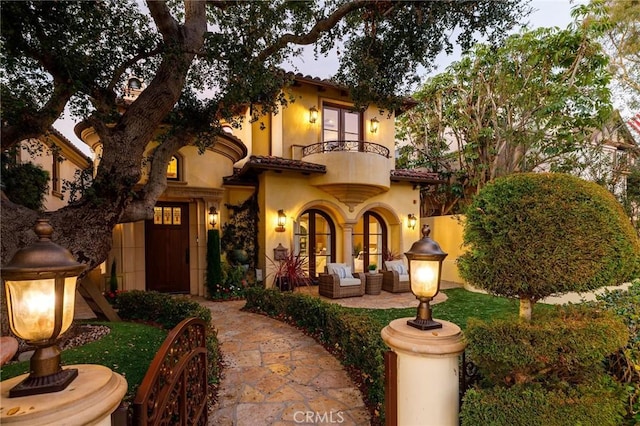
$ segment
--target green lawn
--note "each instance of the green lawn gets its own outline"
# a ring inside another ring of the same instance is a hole
[[[480,293],[471,292],[461,288],[455,288],[441,291],[449,298],[444,302],[432,305],[433,317],[437,319],[441,319],[455,323],[464,330],[466,327],[468,318],[478,318],[484,320],[496,319],[517,318],[518,314],[519,304],[517,300],[503,298]],[[390,321],[399,318],[416,316],[416,308],[386,309],[374,309],[346,308],[355,311],[364,313],[379,323],[381,328],[387,325]],[[537,310],[548,309],[549,305],[537,304],[534,307],[534,315]],[[416,307],[419,305],[416,299]]]
[[[138,323],[124,322],[92,322],[87,323],[105,325],[111,328],[111,332],[103,338],[79,347],[69,349],[62,352],[62,365],[83,364],[96,364],[103,365],[122,375],[127,379],[128,385],[127,397],[132,397],[143,378],[154,356],[166,337],[168,331]],[[4,380],[28,372],[30,362],[26,361],[3,366],[0,372],[0,378]]]

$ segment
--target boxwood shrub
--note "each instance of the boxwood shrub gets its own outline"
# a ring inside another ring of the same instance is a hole
[[[119,316],[124,320],[145,322],[159,325],[163,328],[169,330],[178,325],[183,319],[194,317],[204,320],[209,326],[207,331],[208,373],[209,383],[214,385],[220,382],[220,358],[219,345],[215,328],[211,324],[212,319],[210,310],[196,302],[180,296],[174,296],[158,292],[133,290],[120,293],[117,299],[115,307],[117,308]]]
[[[577,383],[604,372],[602,361],[610,354],[625,346],[628,339],[628,331],[626,326],[610,312],[585,306],[568,305],[545,311],[535,324],[523,321],[501,320],[485,322],[475,319],[469,319],[466,337],[469,345],[467,349],[471,357],[477,364],[483,376],[493,383],[503,383],[510,384],[530,382],[543,382],[547,383],[563,381]]]
[[[335,355],[352,375],[355,382],[359,384],[372,415],[372,424],[384,424],[384,353],[387,349],[380,335],[379,326],[363,314],[350,312],[338,305],[325,302],[315,297],[293,292],[281,292],[276,290],[253,287],[247,290],[245,309],[266,314],[297,326],[316,339]]]
[[[556,426],[579,425],[619,425],[622,417],[623,405],[621,401],[619,387],[604,374],[596,380],[575,386],[553,389],[545,389],[542,385],[535,383],[520,384],[510,387],[499,386],[482,389],[470,389],[465,393],[461,415],[461,426],[489,425],[496,426],[526,426],[533,425]]]

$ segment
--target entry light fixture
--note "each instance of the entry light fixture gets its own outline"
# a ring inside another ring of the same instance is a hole
[[[376,118],[372,118],[370,121],[370,132],[373,133],[377,133],[379,126],[379,120]]]
[[[30,375],[9,391],[9,397],[18,397],[55,392],[65,389],[78,375],[78,369],[61,369],[61,351],[56,344],[56,339],[69,328],[73,321],[77,278],[86,266],[77,262],[69,251],[51,241],[53,230],[47,219],[38,219],[35,228],[38,240],[17,252],[1,271],[6,291],[9,324],[14,334],[37,348],[30,360]]]
[[[318,109],[314,106],[309,109],[309,122],[313,124],[314,123],[317,121],[319,113]]]
[[[214,205],[209,208],[208,216],[209,224],[213,227],[215,227],[218,221],[218,213]]]
[[[285,232],[286,216],[284,212],[283,209],[279,209],[277,213],[277,227],[275,228],[276,232]]]
[[[410,213],[408,216],[408,227],[411,229],[415,229],[416,224],[417,222],[417,218],[414,214]]]
[[[441,328],[442,324],[432,319],[432,312],[429,303],[436,295],[439,291],[441,275],[442,262],[446,257],[448,253],[443,252],[438,243],[434,241],[429,237],[430,231],[429,226],[425,224],[422,229],[422,239],[414,243],[409,251],[405,253],[409,263],[409,275],[411,290],[412,292],[420,302],[417,311],[417,315],[415,319],[407,321],[408,325],[421,330],[427,330]]]

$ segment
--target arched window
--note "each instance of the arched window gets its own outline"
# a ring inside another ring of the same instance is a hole
[[[172,156],[172,157],[168,164],[167,169],[167,179],[176,181],[180,180],[181,162],[179,156]]]
[[[308,258],[308,272],[311,278],[316,278],[318,274],[324,272],[325,265],[331,262],[335,262],[335,226],[329,215],[320,210],[314,209],[309,209],[302,214],[296,222],[294,228],[295,248],[296,252]]]
[[[381,216],[374,212],[365,212],[356,225],[353,230],[354,272],[366,272],[370,264],[376,264],[378,269],[382,268],[383,254],[387,249],[387,228],[385,223]]]

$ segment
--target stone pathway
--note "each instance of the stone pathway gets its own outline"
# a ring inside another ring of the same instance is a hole
[[[300,331],[282,322],[257,314],[240,311],[245,301],[219,302],[201,301],[212,312],[213,322],[217,329],[225,366],[223,379],[219,390],[218,401],[210,416],[209,424],[217,426],[242,426],[315,424],[368,425],[370,416],[363,402],[360,392],[356,389],[339,362],[314,340]]]

